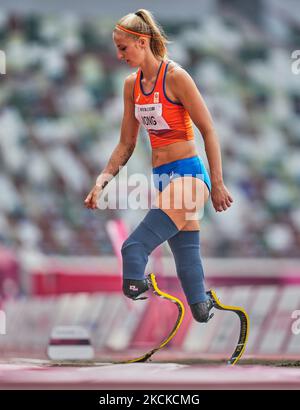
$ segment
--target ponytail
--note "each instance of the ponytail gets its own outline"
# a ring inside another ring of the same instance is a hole
[[[165,34],[163,29],[155,20],[152,14],[147,10],[143,9],[139,9],[137,12],[129,14],[123,17],[118,21],[117,26],[114,30],[115,31],[119,29],[118,26],[122,27],[127,30],[127,32],[124,30],[126,34],[135,38],[138,38],[139,36],[144,34],[145,36],[150,37],[150,48],[154,56],[163,60],[167,58],[167,45],[169,42]]]

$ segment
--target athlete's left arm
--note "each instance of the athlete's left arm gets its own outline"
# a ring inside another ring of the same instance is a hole
[[[211,197],[215,210],[220,212],[230,207],[233,200],[223,181],[221,152],[218,138],[214,128],[211,115],[195,83],[189,74],[183,69],[179,67],[174,69],[171,75],[170,82],[172,94],[175,95],[187,110],[192,120],[199,130],[204,140],[206,154],[209,164],[212,187]]]

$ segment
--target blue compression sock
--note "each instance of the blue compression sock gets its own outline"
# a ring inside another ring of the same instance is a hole
[[[154,208],[149,211],[143,220],[132,233],[123,244],[121,249],[123,262],[123,279],[143,280],[146,266],[148,261],[148,257],[155,248],[179,232],[177,227],[170,217],[163,211],[159,208]]]
[[[174,256],[176,266],[177,274],[180,280],[183,289],[189,304],[207,301],[208,297],[205,290],[204,275],[200,253],[200,231],[179,231],[177,234],[168,240],[172,252]]]

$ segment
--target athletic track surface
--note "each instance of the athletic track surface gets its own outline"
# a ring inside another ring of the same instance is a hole
[[[106,363],[98,361],[83,363],[66,362],[58,364],[46,360],[18,358],[0,361],[0,390],[15,389],[90,389],[105,390],[109,389],[118,390],[154,389],[167,390],[191,389],[195,390],[208,389],[300,389],[300,371],[299,362],[295,361],[288,362],[255,360],[241,360],[236,366],[229,366],[217,360],[192,362],[192,360],[184,360],[180,363],[174,361],[164,362],[155,361],[147,363],[121,364]]]

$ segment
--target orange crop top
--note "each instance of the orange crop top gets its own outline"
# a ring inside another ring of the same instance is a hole
[[[177,142],[185,140],[192,140],[194,137],[192,122],[188,112],[181,103],[172,102],[166,95],[165,84],[166,76],[169,62],[163,60],[159,68],[155,84],[151,92],[147,93],[144,92],[141,81],[143,77],[141,69],[138,70],[134,88],[135,116],[140,123],[145,127],[149,135],[152,148],[156,148],[168,145]]]

